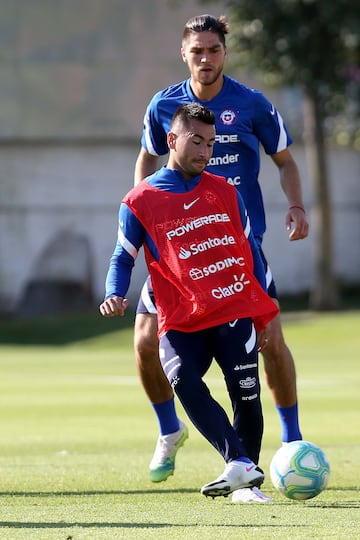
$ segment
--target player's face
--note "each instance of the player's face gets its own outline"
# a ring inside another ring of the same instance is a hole
[[[185,179],[189,179],[200,174],[204,170],[212,155],[215,138],[215,127],[204,123],[200,121],[193,120],[188,129],[178,126],[174,126],[174,131],[168,134],[168,144],[171,151],[168,166],[181,171]]]
[[[225,58],[226,56],[226,50],[217,33],[205,31],[207,32],[191,33],[184,42],[181,51],[183,59],[187,64],[192,78],[195,83],[206,86],[212,85],[222,77]]]

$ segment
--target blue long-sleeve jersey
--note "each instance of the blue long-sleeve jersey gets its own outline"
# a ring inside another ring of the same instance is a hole
[[[244,201],[252,226],[254,237],[261,239],[266,229],[265,215],[262,194],[258,179],[260,167],[260,143],[267,154],[272,155],[284,150],[293,142],[280,114],[273,105],[261,92],[249,88],[228,76],[224,76],[222,89],[212,100],[200,101],[193,93],[189,79],[168,87],[155,94],[148,105],[145,115],[141,144],[150,154],[160,156],[168,153],[167,140],[166,136],[170,128],[172,116],[180,105],[196,101],[204,105],[215,114],[216,135],[213,153],[206,170],[220,176],[224,176],[228,182],[238,189]]]

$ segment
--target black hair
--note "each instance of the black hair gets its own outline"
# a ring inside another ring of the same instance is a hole
[[[185,126],[189,126],[191,120],[197,120],[209,125],[215,125],[215,116],[213,112],[203,105],[197,102],[193,102],[186,104],[182,105],[177,109],[172,118],[171,127],[178,121],[185,125]]]
[[[189,19],[185,25],[183,33],[183,41],[192,33],[198,33],[207,31],[212,32],[218,34],[220,40],[225,48],[226,44],[225,41],[225,37],[229,30],[229,26],[226,20],[225,16],[214,17],[208,14],[203,14]]]

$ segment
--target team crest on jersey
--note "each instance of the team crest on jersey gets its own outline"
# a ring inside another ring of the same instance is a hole
[[[236,115],[235,111],[229,109],[225,109],[227,110],[222,111],[220,115],[220,119],[221,123],[228,126],[231,125],[235,124],[236,120]]]

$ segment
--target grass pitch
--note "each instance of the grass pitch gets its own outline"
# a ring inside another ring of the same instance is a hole
[[[286,339],[296,359],[301,426],[304,437],[322,447],[330,460],[331,474],[328,489],[316,498],[305,502],[289,501],[274,491],[268,474],[263,488],[275,501],[270,505],[232,505],[230,498],[205,499],[199,492],[201,485],[214,478],[223,470],[222,460],[189,422],[190,438],[178,453],[176,474],[163,483],[153,485],[148,478],[148,468],[157,435],[156,419],[138,382],[133,359],[131,315],[118,320],[105,320],[94,314],[32,322],[9,321],[0,323],[0,417],[1,421],[0,456],[0,539],[28,540],[197,539],[335,539],[360,539],[360,331],[360,311],[350,311],[327,314],[299,313],[283,315]],[[262,393],[265,423],[261,465],[267,473],[271,459],[280,442],[280,425],[267,387],[264,383]],[[229,403],[218,367],[213,366],[206,379],[213,393],[229,412]],[[186,417],[178,403],[178,411],[182,419]]]

